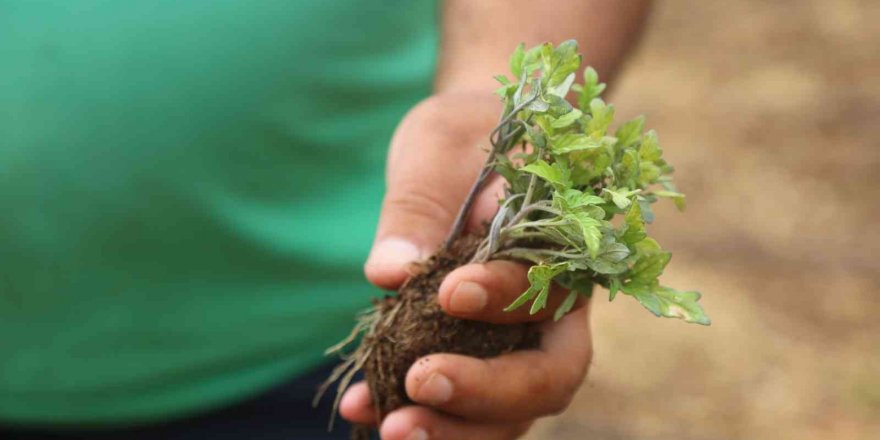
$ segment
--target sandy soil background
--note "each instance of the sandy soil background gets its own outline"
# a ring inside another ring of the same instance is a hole
[[[715,323],[707,328],[653,318],[630,298],[621,297],[609,304],[604,290],[594,300],[595,357],[591,373],[571,408],[564,414],[538,423],[529,440],[708,439],[880,439],[880,235],[877,231],[880,202],[880,2],[875,0],[707,1],[658,1],[646,38],[610,97],[623,117],[645,113],[649,126],[657,129],[667,156],[677,166],[679,187],[688,194],[688,210],[681,215],[668,205],[661,207],[652,231],[675,255],[663,279],[669,285],[704,292],[704,304]]]

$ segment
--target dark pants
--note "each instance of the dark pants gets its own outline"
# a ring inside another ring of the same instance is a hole
[[[318,408],[312,408],[311,401],[318,385],[329,376],[331,365],[296,378],[257,397],[226,408],[187,419],[143,427],[108,430],[63,430],[10,427],[0,426],[0,439],[7,440],[213,440],[339,440],[348,439],[350,425],[337,416],[333,432],[328,433],[327,429],[333,397],[334,388],[328,391]]]

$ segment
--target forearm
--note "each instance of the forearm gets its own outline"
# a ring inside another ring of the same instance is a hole
[[[519,43],[525,43],[527,47],[548,41],[555,43],[576,38],[585,57],[585,65],[593,65],[605,82],[614,77],[627,54],[638,40],[650,8],[650,0],[557,0],[545,1],[523,0],[445,0],[442,11],[441,48],[435,89],[437,93],[458,92],[486,93],[496,87],[491,77],[509,71],[507,57]]]

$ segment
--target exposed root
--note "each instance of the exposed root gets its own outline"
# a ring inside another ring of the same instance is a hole
[[[416,360],[428,354],[440,352],[487,358],[518,349],[536,347],[540,337],[537,331],[529,325],[500,325],[454,318],[443,312],[436,299],[439,286],[446,274],[469,261],[479,245],[482,237],[468,236],[455,242],[451,249],[443,249],[426,263],[402,285],[397,294],[377,300],[371,310],[361,314],[353,330],[345,340],[329,349],[329,353],[339,353],[344,361],[321,386],[315,402],[338,380],[333,408],[333,418],[337,411],[342,394],[360,370],[364,371],[378,422],[390,412],[411,402],[405,391],[405,379],[407,371]],[[371,427],[357,425],[352,431],[352,439],[368,439]],[[341,354],[351,344],[357,342],[361,335],[358,347],[350,354]],[[331,418],[331,429],[335,419]]]
[[[351,354],[341,353],[347,346],[356,341],[359,335],[364,332],[368,334],[374,330],[379,320],[379,313],[374,307],[360,314],[358,320],[351,333],[342,341],[326,350],[325,354],[339,353],[344,362],[335,367],[329,377],[320,385],[312,402],[312,406],[317,406],[320,400],[333,383],[339,380],[334,398],[330,420],[328,424],[328,431],[332,430],[340,401],[344,392],[348,388],[356,373],[361,370],[373,351],[367,344],[362,344]]]
[[[367,329],[376,321],[378,312],[374,307],[361,312],[355,325],[349,335],[344,339],[338,343],[326,349],[324,353],[325,355],[329,355],[340,352],[347,346],[356,340],[360,333]]]

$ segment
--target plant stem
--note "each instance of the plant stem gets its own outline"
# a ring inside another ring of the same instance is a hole
[[[558,215],[560,215],[560,212],[547,206],[547,201],[542,201],[536,202],[532,204],[526,205],[524,200],[523,206],[519,211],[508,224],[509,227],[513,227],[517,225],[520,221],[524,220],[528,214],[537,210],[540,210]]]
[[[583,255],[567,253],[568,252],[555,251],[546,249],[528,248],[509,248],[495,254],[496,256],[518,258],[523,258],[532,261],[536,258],[527,258],[530,256],[543,255],[571,259],[583,258]]]
[[[508,114],[503,115],[502,119],[490,135],[490,141],[493,147],[489,154],[477,179],[472,186],[455,219],[452,227],[444,243],[444,248],[449,249],[452,244],[461,234],[468,216],[477,196],[485,184],[493,169],[492,165],[496,154],[508,151],[512,145],[517,143],[521,134],[519,130],[526,131],[521,127],[517,127],[506,134],[502,133],[512,125],[512,121],[516,115],[537,98],[537,93],[536,95],[514,107]],[[493,139],[497,135],[497,141]]]
[[[532,174],[530,178],[529,184],[527,190],[524,200],[523,205],[524,206],[531,202],[531,200],[537,181],[537,174]]]
[[[532,174],[530,178],[529,184],[527,190],[522,206],[524,207],[528,205],[531,201],[535,187],[537,184],[537,174]],[[539,158],[541,157],[542,153],[542,149],[539,148],[537,153]]]
[[[476,197],[482,189],[487,179],[493,170],[491,165],[494,160],[494,149],[490,153],[477,179],[472,186],[464,202],[461,207],[450,232],[444,244],[444,249],[449,249],[452,244],[459,236],[464,228],[465,222],[472,206],[475,201]]]
[[[509,225],[505,230],[517,230],[531,227],[554,226],[563,226],[569,223],[565,221],[551,221],[535,220],[537,221],[532,221]]]

